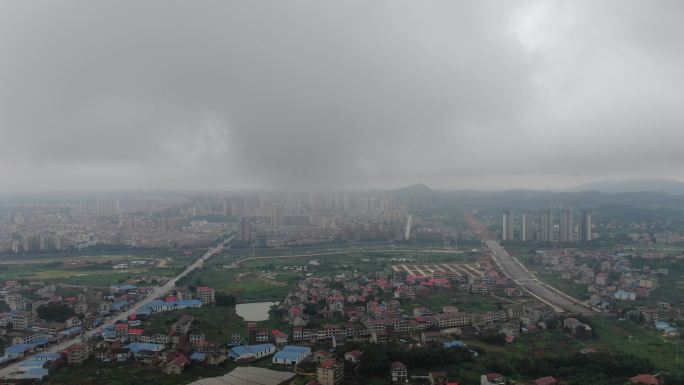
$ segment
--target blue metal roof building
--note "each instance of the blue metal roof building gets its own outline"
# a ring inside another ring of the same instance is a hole
[[[30,343],[18,344],[9,347],[5,349],[5,356],[12,357],[20,356],[29,351],[31,351],[37,347],[47,345],[49,342],[49,338],[45,337]]]
[[[121,311],[126,307],[128,306],[128,302],[126,301],[119,301],[121,302],[117,302],[111,305],[111,309],[117,311]]]
[[[145,351],[158,352],[164,350],[164,345],[149,343],[134,342],[127,345],[127,346],[134,355],[137,355],[141,351]]]
[[[444,341],[443,346],[444,348],[461,347],[465,347],[466,345],[466,344],[460,341],[454,340],[455,341],[445,342]]]
[[[152,308],[148,307],[141,307],[140,309],[136,311],[136,317],[139,316],[148,316],[152,314]]]
[[[310,355],[311,351],[310,347],[289,345],[290,346],[284,346],[282,350],[275,353],[271,362],[275,363],[291,365],[296,365]]]
[[[116,290],[120,292],[125,292],[137,289],[137,286],[132,285],[128,284],[113,284],[115,285],[111,285],[111,289],[114,290]]]
[[[263,344],[240,346],[236,346],[230,349],[229,353],[229,357],[235,360],[242,360],[257,359],[262,358],[271,354],[275,353],[275,346],[269,343],[267,344]]]
[[[141,314],[144,308],[148,311],[147,316],[153,312],[157,312],[166,311],[189,308],[197,308],[202,306],[203,302],[198,299],[191,299],[189,300],[166,301],[160,300],[154,300],[148,303],[141,307],[137,314]]]
[[[67,337],[71,337],[81,333],[82,332],[82,328],[78,326],[74,327],[72,327],[64,330],[59,333],[61,335]]]
[[[54,361],[60,359],[60,353],[55,353],[46,352],[42,353],[36,354],[30,358],[33,361]]]

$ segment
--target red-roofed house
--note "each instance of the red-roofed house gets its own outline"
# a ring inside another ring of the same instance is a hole
[[[328,308],[333,311],[342,312],[344,309],[344,296],[338,293],[336,293],[326,298],[328,299],[327,300]]]
[[[397,383],[402,383],[407,382],[408,379],[406,366],[402,362],[396,361],[391,363],[391,372],[392,382]]]
[[[535,380],[532,384],[535,385],[554,385],[558,384],[558,382],[554,377],[550,376],[546,376]]]
[[[61,352],[66,356],[66,360],[68,364],[76,365],[80,365],[90,357],[93,353],[90,345],[86,344],[75,344]]]
[[[628,380],[632,383],[638,384],[653,385],[659,385],[659,380],[654,376],[650,374],[640,374],[631,378]]]
[[[198,297],[204,304],[208,304],[216,302],[215,301],[215,290],[212,288],[204,286],[200,286],[202,287],[197,287],[196,292]]]
[[[130,341],[140,341],[144,331],[143,329],[129,329],[128,332],[128,337]]]
[[[288,335],[284,333],[277,329],[275,329],[271,331],[271,333],[272,339],[276,345],[283,345],[287,343],[288,343]]]
[[[313,361],[320,363],[326,362],[328,360],[332,358],[332,353],[329,352],[325,350],[320,350],[313,353]]]
[[[436,371],[432,372],[428,372],[428,377],[430,384],[431,385],[443,385],[447,383],[447,377],[446,372],[440,371]]]
[[[188,358],[182,353],[178,353],[175,358],[174,358],[164,366],[163,371],[167,374],[179,374],[183,372],[185,366],[190,362]]]
[[[293,317],[300,316],[303,314],[303,310],[301,308],[297,306],[293,306],[288,309],[288,313],[290,317]]]
[[[343,365],[337,362],[333,359],[329,359],[320,365],[317,370],[317,378],[318,382],[322,385],[336,385],[341,384],[344,379]]]
[[[481,376],[481,378],[480,385],[504,385],[505,383],[505,377],[502,375],[498,373],[488,373]]]
[[[362,352],[358,350],[355,350],[345,353],[345,360],[355,363],[358,363],[360,358],[362,354]]]
[[[128,333],[129,325],[126,323],[116,323],[115,326],[116,335],[117,337],[121,337],[127,335]]]

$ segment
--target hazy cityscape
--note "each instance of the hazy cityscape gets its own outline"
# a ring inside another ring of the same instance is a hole
[[[43,1],[3,0],[0,7],[0,384],[89,385],[556,385],[684,385],[684,160],[680,146],[684,138],[684,3],[635,1],[307,1]]]

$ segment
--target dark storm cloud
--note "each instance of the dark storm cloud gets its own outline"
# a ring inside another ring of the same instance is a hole
[[[650,175],[683,178],[684,155],[679,150],[684,120],[681,92],[683,82],[681,2],[568,2],[240,1],[49,1],[41,2],[7,1],[0,3],[0,175],[5,189],[121,188],[382,187],[422,181],[444,188],[483,187],[548,187],[568,185],[586,179]]]

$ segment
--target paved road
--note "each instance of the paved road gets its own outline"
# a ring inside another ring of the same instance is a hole
[[[517,258],[510,255],[501,247],[497,241],[491,240],[486,240],[485,243],[492,252],[494,260],[504,274],[515,282],[533,296],[552,307],[557,312],[563,312],[578,313],[588,315],[592,314],[591,310],[583,305],[577,300],[541,281],[520,262]]]
[[[203,266],[204,262],[226,248],[229,248],[229,244],[233,238],[232,236],[219,245],[211,248],[191,264],[186,267],[180,274],[151,290],[143,299],[127,310],[103,320],[105,324],[109,324],[126,319],[137,311],[145,304],[160,297],[173,289],[177,281],[196,269]],[[91,338],[100,332],[101,328],[96,328],[86,331],[76,338],[68,340],[47,347],[41,352],[59,352],[77,343]],[[20,360],[8,365],[0,370],[0,377],[5,377],[19,368]],[[27,354],[22,360],[32,356]]]
[[[404,240],[408,240],[410,239],[412,220],[412,215],[408,215],[407,221],[405,229]]]

